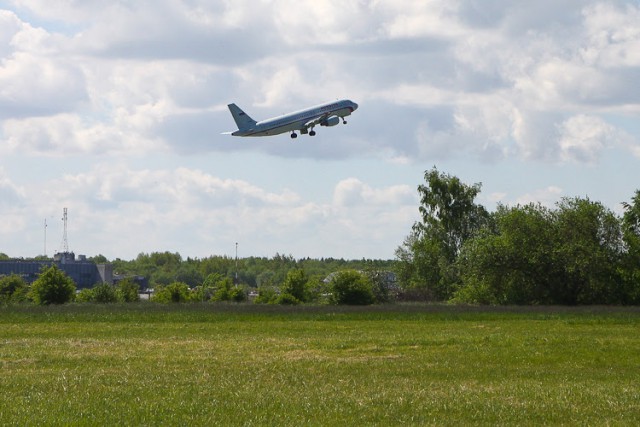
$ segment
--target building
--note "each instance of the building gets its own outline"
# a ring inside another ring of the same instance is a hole
[[[68,275],[75,283],[78,288],[90,288],[97,284],[102,283],[113,284],[113,266],[110,264],[97,264],[86,259],[86,256],[80,254],[76,260],[74,252],[64,252],[55,254],[53,260],[18,260],[0,261],[0,277],[15,274],[20,276],[29,284],[33,283],[38,277],[43,268],[47,268],[54,264]]]

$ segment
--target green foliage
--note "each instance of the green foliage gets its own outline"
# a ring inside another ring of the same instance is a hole
[[[114,286],[110,284],[103,283],[98,285],[93,288],[94,297],[96,303],[114,303],[118,301],[118,300]]]
[[[237,286],[235,287],[229,291],[229,298],[231,301],[239,303],[247,300],[247,295],[243,287]]]
[[[406,288],[417,288],[430,295],[432,299],[440,301],[450,299],[458,283],[458,278],[454,266],[463,244],[482,229],[490,224],[490,216],[482,206],[475,204],[474,200],[480,191],[481,184],[467,185],[463,183],[456,177],[442,173],[435,168],[424,173],[426,183],[417,187],[421,198],[419,210],[423,220],[414,224],[412,232],[400,248],[396,249],[396,256],[400,262],[398,269],[400,282]]]
[[[4,277],[0,277],[0,303],[11,303],[22,302],[26,300],[27,292],[28,290],[26,282],[19,276],[14,274]]]
[[[76,295],[75,300],[76,302],[83,303],[94,302],[94,293],[92,288],[82,288]]]
[[[233,284],[232,279],[228,277],[224,277],[216,282],[213,289],[213,294],[210,300],[217,301],[227,301],[231,300],[232,296],[232,292]]]
[[[116,288],[116,294],[118,301],[123,302],[138,302],[140,299],[139,293],[140,291],[139,286],[133,280],[129,278],[125,278],[117,283]]]
[[[254,303],[259,304],[275,304],[278,297],[277,289],[273,286],[262,286],[258,288],[258,296],[255,298]]]
[[[189,301],[190,297],[190,291],[189,287],[184,283],[178,282],[174,282],[166,286],[162,286],[156,290],[155,294],[152,297],[152,301],[162,303],[180,303]]]
[[[288,293],[282,293],[274,300],[275,304],[284,305],[297,305],[303,303],[299,299],[292,295]]]
[[[458,262],[462,285],[453,300],[460,302],[503,304],[616,304],[627,303],[632,300],[629,287],[625,285],[621,271],[621,262],[624,258],[623,236],[619,219],[601,204],[586,199],[566,198],[557,204],[557,209],[550,210],[537,205],[520,206],[511,208],[500,207],[494,216],[496,227],[495,231],[487,230],[465,243]]]
[[[295,269],[289,270],[283,284],[282,283],[281,290],[282,294],[287,294],[294,297],[294,299],[298,301],[298,303],[307,301],[307,296],[305,290],[306,284],[308,280],[303,269]]]
[[[76,285],[67,275],[54,264],[50,267],[43,269],[38,278],[32,285],[28,296],[38,305],[63,304],[73,300],[75,295]]]
[[[118,301],[116,290],[113,285],[103,283],[95,285],[93,288],[87,288],[81,289],[79,293],[76,296],[76,302],[88,302],[105,304],[106,303],[114,303]]]
[[[330,281],[330,287],[332,294],[332,301],[337,304],[356,305],[368,305],[374,303],[374,296],[372,290],[372,284],[368,277],[354,270],[347,270],[336,273]]]

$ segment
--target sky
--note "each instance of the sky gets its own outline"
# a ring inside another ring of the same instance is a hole
[[[133,260],[138,254],[169,250],[185,257],[235,256],[237,242],[238,257],[284,254],[299,258],[391,259],[419,217],[417,187],[424,182],[424,173],[434,167],[469,184],[482,183],[482,190],[476,201],[489,209],[533,202],[552,207],[564,197],[589,197],[621,215],[621,202],[630,201],[640,185],[640,1],[630,1],[552,0],[216,0],[124,0],[109,2],[90,0],[0,0],[0,251],[14,257],[50,256],[63,248],[63,208],[68,208],[68,248],[76,253]],[[257,121],[335,99],[350,99],[360,106],[345,125],[317,129],[317,136],[240,138],[220,134],[237,129],[226,105],[234,101]]]

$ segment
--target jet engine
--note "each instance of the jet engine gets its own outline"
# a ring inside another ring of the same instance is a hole
[[[333,117],[329,117],[321,122],[320,123],[321,126],[326,126],[328,127],[338,125],[340,121],[340,118],[337,116],[331,116]]]

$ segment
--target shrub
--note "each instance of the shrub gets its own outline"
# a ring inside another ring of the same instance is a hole
[[[152,301],[162,303],[176,303],[185,302],[189,300],[189,295],[190,291],[189,287],[184,283],[178,282],[174,282],[164,287],[160,287],[152,298]]]
[[[371,281],[364,275],[354,270],[348,270],[337,273],[332,279],[330,285],[333,302],[337,304],[356,305],[369,305],[374,302],[374,298]]]
[[[255,298],[254,303],[259,304],[272,304],[276,302],[278,295],[275,288],[272,286],[265,285],[258,288],[258,296]]]
[[[118,301],[123,302],[138,302],[140,299],[139,292],[140,290],[138,285],[130,279],[128,278],[117,283],[116,290],[116,294]]]
[[[238,302],[243,302],[247,300],[247,296],[245,291],[244,288],[240,287],[236,287],[232,289],[231,289],[229,293],[230,299],[231,301]]]
[[[82,288],[76,295],[76,301],[81,303],[94,302],[94,293],[92,288]]]
[[[105,283],[97,285],[93,288],[94,302],[99,303],[113,303],[117,302],[117,298],[115,289],[112,285]]]
[[[276,304],[285,305],[297,305],[301,303],[301,301],[291,294],[287,293],[283,293],[279,295],[275,301]]]
[[[32,300],[37,304],[41,305],[56,304],[63,304],[72,300],[75,295],[76,286],[72,279],[70,278],[61,270],[55,264],[50,267],[43,269],[38,278],[32,285],[29,295]]]
[[[5,303],[20,302],[26,300],[27,287],[26,282],[19,276],[15,274],[0,278],[0,303]]]

